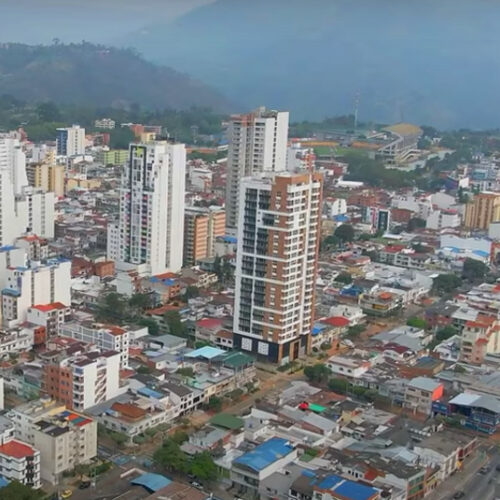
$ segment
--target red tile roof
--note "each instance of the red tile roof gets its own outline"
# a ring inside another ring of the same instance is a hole
[[[34,305],[33,308],[34,308],[42,312],[47,312],[58,309],[58,310],[62,309],[66,309],[66,306],[60,302],[53,302],[55,303]]]
[[[349,325],[350,321],[346,318],[342,316],[334,316],[332,317],[319,320],[320,323],[322,323],[330,325],[336,327],[345,327]]]
[[[35,455],[35,450],[31,447],[19,441],[15,440],[12,440],[0,446],[0,454],[1,454],[15,458],[23,458]]]
[[[196,326],[198,327],[205,328],[215,328],[219,327],[223,324],[223,320],[222,319],[214,318],[202,318],[196,322]]]

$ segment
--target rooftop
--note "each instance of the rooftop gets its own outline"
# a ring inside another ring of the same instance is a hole
[[[0,454],[18,459],[27,457],[35,455],[35,450],[30,446],[26,444],[16,440],[12,440],[0,446]]]
[[[287,440],[275,437],[261,444],[251,451],[246,453],[234,461],[236,464],[245,466],[257,472],[259,472],[278,460],[288,455],[294,451],[294,449]]]

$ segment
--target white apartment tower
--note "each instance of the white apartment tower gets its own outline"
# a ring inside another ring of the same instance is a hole
[[[85,153],[85,129],[76,124],[71,127],[65,128],[57,128],[56,147],[56,151],[57,155],[70,157],[77,155],[81,155]]]
[[[244,177],[248,177],[264,172],[280,172],[286,170],[287,156],[287,148],[289,113],[274,111],[261,107],[250,114],[232,115],[228,132],[229,140],[226,194],[226,225],[230,233],[235,234],[238,221],[238,216],[240,185],[240,180]]]
[[[118,262],[147,268],[146,272],[153,275],[169,271],[175,272],[181,269],[183,257],[184,208],[186,153],[185,144],[175,144],[165,141],[158,141],[145,144],[131,144],[129,154],[129,160],[122,177],[120,201],[119,225],[110,225],[108,233],[108,257]]]
[[[314,289],[317,271],[317,260],[319,248],[321,215],[322,175],[315,173],[292,174],[284,172],[279,174],[263,174],[259,177],[242,179],[240,193],[234,322],[234,348],[249,352],[267,361],[282,364],[292,361],[308,352],[314,317]]]

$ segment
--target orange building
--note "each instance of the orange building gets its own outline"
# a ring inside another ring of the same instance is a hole
[[[214,256],[214,247],[216,238],[225,235],[225,226],[226,222],[224,209],[217,208],[188,207],[185,211],[184,240],[184,266],[190,266],[194,265],[200,260]]]

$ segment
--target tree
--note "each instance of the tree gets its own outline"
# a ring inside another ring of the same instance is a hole
[[[110,141],[109,145],[111,149],[128,149],[130,143],[134,142],[135,138],[134,133],[127,127],[118,127],[110,132]]]
[[[186,472],[188,469],[188,464],[187,455],[180,449],[180,445],[170,437],[163,442],[162,446],[155,451],[153,455],[153,459],[155,463],[166,468],[167,470],[181,472]]]
[[[421,329],[426,329],[427,327],[427,323],[424,319],[416,317],[409,317],[406,324],[409,326]]]
[[[190,299],[198,297],[200,294],[199,288],[195,286],[191,285],[187,287],[186,288],[185,292],[183,295],[182,300],[186,302]]]
[[[127,317],[128,306],[127,302],[123,296],[115,292],[111,292],[101,298],[97,306],[97,311],[96,315],[99,320],[107,322],[114,322],[121,324]]]
[[[334,233],[334,237],[335,236],[344,243],[351,242],[353,241],[354,237],[354,230],[351,224],[342,224],[341,226],[337,227]]]
[[[410,219],[407,226],[407,230],[408,232],[412,232],[420,228],[425,228],[426,226],[426,221],[421,218],[415,217]]]
[[[463,278],[473,281],[476,280],[482,280],[487,273],[489,269],[487,265],[480,261],[470,258],[466,258],[464,262],[462,273]]]
[[[356,325],[350,326],[347,331],[347,337],[351,338],[355,338],[359,336],[366,329],[365,325],[358,324]]]
[[[452,337],[453,336],[458,334],[458,332],[453,326],[449,325],[438,330],[435,337],[438,342],[442,342]]]
[[[210,397],[206,406],[208,410],[212,410],[218,413],[222,410],[222,401],[219,397],[215,396],[210,396]]]
[[[331,248],[338,247],[341,241],[337,236],[333,235],[329,235],[322,240],[321,245],[321,250],[323,251]]]
[[[137,322],[138,325],[147,327],[149,335],[159,335],[160,331],[160,328],[158,324],[154,319],[146,317],[142,317],[144,318],[140,318]]]
[[[36,109],[36,112],[40,121],[43,122],[56,122],[60,121],[61,117],[59,110],[57,106],[54,102],[49,101],[39,104]]]
[[[342,272],[337,276],[338,277],[334,280],[341,283],[348,284],[352,283],[352,277],[350,273],[346,272]]]
[[[122,446],[127,443],[129,439],[127,435],[123,433],[114,431],[112,431],[108,433],[108,435],[118,446]]]
[[[17,481],[13,480],[6,486],[0,489],[0,498],[3,500],[40,500],[46,496],[40,491],[33,489]]]
[[[218,474],[216,466],[211,455],[206,451],[199,453],[195,454],[189,466],[190,473],[200,480],[209,481],[217,479]]]
[[[181,337],[187,337],[187,328],[181,319],[180,313],[176,310],[170,310],[165,312],[164,319],[168,328],[168,332],[173,335]]]
[[[138,293],[134,293],[130,298],[128,302],[129,306],[138,312],[142,312],[147,309],[151,307],[151,296],[148,294]]]
[[[304,369],[304,374],[310,382],[321,384],[327,382],[330,375],[331,371],[326,365],[319,363],[312,366],[306,366]]]
[[[331,378],[328,383],[328,388],[331,390],[340,394],[346,394],[348,389],[349,385],[348,381],[346,379],[338,378]]]
[[[188,377],[192,378],[194,375],[194,371],[192,367],[183,367],[178,369],[177,369],[176,373],[182,376]]]
[[[434,278],[433,284],[433,288],[436,292],[441,293],[451,293],[455,291],[462,283],[461,278],[456,275],[452,273],[447,274],[441,274]]]

